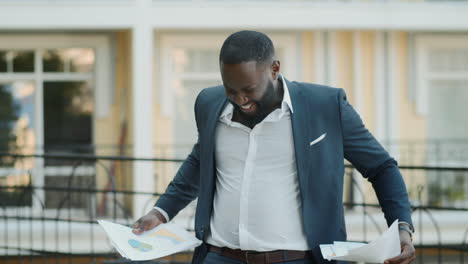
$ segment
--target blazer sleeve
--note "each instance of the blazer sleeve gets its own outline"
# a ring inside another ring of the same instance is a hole
[[[160,208],[166,212],[169,218],[169,220],[176,216],[178,212],[184,208],[199,195],[198,194],[200,179],[200,155],[199,140],[194,145],[191,152],[184,161],[173,179],[154,206]],[[199,94],[195,103],[195,113],[197,113],[197,103],[200,96]],[[197,123],[197,129],[198,127],[198,121],[197,114],[195,114]]]
[[[341,126],[343,139],[344,156],[346,160],[352,163],[361,174],[371,182],[383,211],[388,225],[391,225],[396,219],[410,223],[412,226],[411,215],[411,209],[405,184],[396,162],[365,127],[360,117],[347,100],[346,95],[343,89],[339,89],[338,96],[338,102],[340,109]]]

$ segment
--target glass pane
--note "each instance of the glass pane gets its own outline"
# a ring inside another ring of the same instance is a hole
[[[24,154],[32,154],[34,151],[35,140],[34,125],[34,83],[30,81],[15,81],[17,82],[0,83],[0,151]],[[6,157],[0,159],[0,186],[18,186],[15,188],[0,190],[0,203],[6,206],[22,206],[31,204],[31,192],[27,189],[19,189],[18,187],[30,185],[31,179],[31,170],[33,167],[33,158],[16,158]]]
[[[69,81],[67,82],[44,82],[44,135],[45,151],[49,153],[52,152],[57,153],[94,153],[92,145],[92,116],[94,108],[93,92],[91,86],[88,82],[75,82]],[[62,164],[62,161],[46,161],[46,164]]]
[[[468,141],[468,116],[465,112],[466,106],[466,98],[468,98],[468,80],[439,80],[437,81],[431,81],[428,90],[429,94],[428,107],[428,117],[426,121],[428,141],[434,142],[434,149],[426,153],[428,161],[433,164],[452,166],[455,164],[461,164],[458,166],[465,166],[468,155],[466,151],[466,144],[462,143]]]
[[[48,50],[43,53],[43,64],[44,72],[92,72],[94,68],[95,58],[95,54],[93,49],[89,48],[69,48],[67,49]]]
[[[23,150],[32,151],[35,143],[34,138],[34,93],[35,89],[33,81],[16,81],[18,82],[0,83],[0,149],[4,151],[12,151]]]
[[[429,108],[427,124],[428,137],[431,139],[438,139],[442,140],[447,139],[468,139],[468,115],[466,115],[466,103],[468,96],[468,81],[464,80],[440,80],[438,81],[431,81],[429,89]]]
[[[72,191],[60,190],[46,190],[45,195],[45,208],[89,208],[92,202],[92,196],[85,192]],[[69,175],[63,175],[61,176],[56,175],[52,176],[45,176],[45,186],[49,188],[53,187],[64,188],[94,188],[95,184],[94,182],[94,178],[92,175],[86,176],[81,175],[79,176],[72,177]]]
[[[64,67],[65,61],[64,63],[63,59],[57,51],[52,51],[50,50],[43,53],[43,71],[46,72],[62,72],[64,71]]]
[[[453,64],[452,69],[454,71],[468,71],[468,49],[458,49],[454,51],[455,55]]]
[[[13,72],[34,72],[34,52],[32,51],[14,51],[13,53],[12,51],[13,57]]]
[[[7,64],[6,55],[6,51],[0,51],[0,72],[7,72]]]
[[[198,55],[198,68],[200,72],[219,72],[219,51],[210,49],[211,50],[199,50]]]
[[[46,153],[63,154],[94,154],[92,142],[92,129],[94,104],[92,87],[89,82],[79,81],[63,81],[59,82],[44,82],[44,141]],[[44,162],[46,166],[45,177],[45,186],[50,187],[78,187],[89,188],[94,185],[94,171],[89,172],[86,168],[94,168],[94,164],[77,164],[77,160],[47,159]],[[67,207],[76,208],[84,208],[90,203],[89,199],[89,195],[77,192],[55,191],[47,190],[45,202],[47,208]],[[85,174],[79,172],[85,168]],[[74,165],[80,165],[74,170]]]
[[[429,205],[438,206],[443,206],[466,207],[468,204],[468,173],[461,171],[427,171],[428,179],[428,190],[431,194],[428,198]]]
[[[451,72],[464,71],[468,71],[468,49],[432,49],[429,53],[429,70],[432,72]]]
[[[66,55],[70,60],[70,65],[71,63],[70,70],[72,72],[92,72],[94,68],[95,58],[95,54],[93,49],[87,48],[71,48],[73,49],[68,49],[64,52]]]
[[[173,55],[174,63],[174,71],[178,73],[208,73],[219,72],[219,67],[218,63],[219,57],[219,52],[214,49],[174,49]]]
[[[173,51],[172,58],[174,62],[174,72],[179,73],[218,73],[220,69],[219,68],[219,50],[215,49],[176,48],[175,48]],[[276,52],[277,58],[282,62],[284,62],[283,49],[277,47]]]

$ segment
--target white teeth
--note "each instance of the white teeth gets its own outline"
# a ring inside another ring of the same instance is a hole
[[[244,109],[249,109],[250,108],[252,104],[247,104],[249,105],[244,105],[240,107]]]

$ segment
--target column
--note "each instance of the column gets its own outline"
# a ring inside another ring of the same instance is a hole
[[[132,101],[133,133],[133,157],[140,157],[149,158],[153,156],[153,107],[152,102],[153,96],[152,92],[153,40],[153,31],[149,21],[152,0],[136,0],[137,5],[132,35],[132,88],[133,92]],[[154,169],[154,162],[144,161],[136,161],[133,165],[133,190],[143,192],[155,192]],[[150,209],[153,202],[151,197],[147,195],[134,195],[133,200],[133,215],[135,220],[144,214]]]

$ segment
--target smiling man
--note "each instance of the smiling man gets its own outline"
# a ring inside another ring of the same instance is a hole
[[[275,109],[279,107],[283,98],[283,86],[278,84],[278,78],[279,74],[280,62],[271,57],[259,62],[253,61],[238,63],[232,63],[238,61],[236,58],[228,58],[223,58],[223,63],[220,64],[222,78],[224,86],[225,94],[229,101],[234,107],[234,115],[232,120],[243,124],[251,128],[262,121],[265,117]],[[270,78],[269,69],[275,67],[277,73],[273,80]]]
[[[138,234],[171,219],[191,201],[198,197],[195,219],[195,235],[204,242],[194,253],[193,263],[296,263],[335,263],[323,260],[318,245],[346,240],[346,235],[342,202],[344,169],[343,160],[347,159],[372,183],[388,224],[399,219],[402,254],[386,261],[386,263],[410,263],[416,256],[411,240],[413,229],[409,202],[404,182],[395,162],[367,130],[358,115],[347,101],[343,90],[314,84],[291,82],[280,74],[280,63],[276,58],[272,41],[263,33],[252,31],[240,31],[229,36],[222,45],[219,61],[223,85],[204,89],[199,95],[195,103],[195,115],[199,137],[191,152],[153,209],[134,224],[133,231]]]

